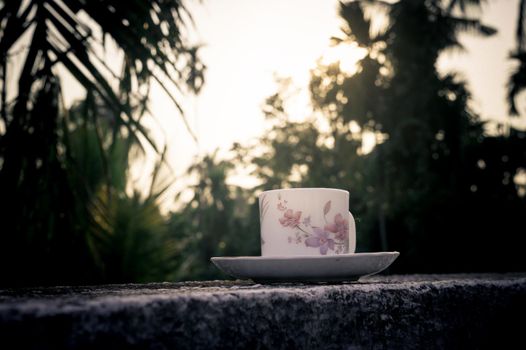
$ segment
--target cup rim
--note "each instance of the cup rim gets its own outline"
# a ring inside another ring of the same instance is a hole
[[[341,189],[334,188],[314,187],[301,187],[297,188],[285,188],[268,190],[261,192],[260,195],[273,192],[284,191],[291,191],[306,192],[324,190],[322,191],[342,192],[348,194],[349,194],[349,191]]]

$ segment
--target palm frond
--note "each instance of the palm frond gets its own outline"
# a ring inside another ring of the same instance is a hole
[[[357,42],[362,46],[367,46],[371,43],[370,32],[370,21],[365,18],[361,3],[359,2],[350,2],[348,3],[340,2],[340,10],[339,8],[340,15],[345,21],[349,31],[347,31],[345,27],[343,30],[345,34],[350,36]]]
[[[461,12],[465,14],[470,7],[478,9],[482,4],[486,2],[485,0],[451,0],[448,5],[447,8],[447,12],[450,13],[456,8],[458,8]]]
[[[515,100],[518,95],[523,91],[526,90],[526,51],[522,51],[511,55],[512,59],[518,60],[518,66],[515,70],[510,76],[507,86],[508,90],[507,98],[509,106],[509,111],[512,116],[515,116],[519,114]]]
[[[453,28],[459,31],[465,32],[469,32],[471,34],[480,35],[486,37],[492,36],[497,33],[497,30],[493,27],[482,24],[479,20],[460,17],[448,17],[448,20],[451,24]]]
[[[39,30],[33,34],[33,42],[38,43],[26,56],[31,53],[29,63],[39,57],[46,61],[46,65],[36,64],[22,71],[19,82],[23,85],[21,91],[27,93],[35,77],[41,77],[58,64],[62,65],[87,89],[94,89],[114,111],[120,122],[132,132],[142,133],[143,128],[139,124],[131,111],[144,109],[134,109],[134,105],[144,105],[143,91],[149,91],[148,87],[151,81],[157,81],[173,102],[191,136],[196,139],[174,91],[197,91],[202,84],[204,67],[197,58],[196,49],[187,44],[184,29],[193,23],[190,15],[180,0],[134,0],[125,2],[115,1],[48,0],[36,1],[25,1],[20,0],[9,2],[0,9],[0,19],[4,19],[0,28],[0,52],[8,52],[22,35],[33,26],[39,26]],[[117,77],[104,62],[97,47],[104,46],[96,37],[93,30],[93,22],[99,28],[103,39],[108,35],[124,53],[132,75],[130,79],[135,84],[130,84],[130,99],[121,101],[112,87],[111,80]],[[156,146],[147,135],[142,135],[156,151]],[[86,14],[91,20],[85,21]]]

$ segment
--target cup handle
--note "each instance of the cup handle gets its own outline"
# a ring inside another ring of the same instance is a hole
[[[348,253],[354,253],[356,248],[356,232],[355,221],[353,216],[350,211],[349,214],[349,248]]]

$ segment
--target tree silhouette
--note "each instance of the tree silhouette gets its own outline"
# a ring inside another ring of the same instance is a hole
[[[192,24],[191,16],[179,0],[86,1],[80,0],[15,0],[0,2],[0,74],[1,84],[0,105],[0,212],[2,223],[0,261],[5,278],[1,283],[73,283],[99,277],[78,273],[83,267],[92,266],[94,256],[89,245],[87,228],[94,215],[86,201],[98,192],[98,179],[86,176],[97,172],[81,173],[84,154],[76,153],[72,148],[79,134],[72,131],[68,114],[62,102],[60,72],[67,72],[87,91],[83,126],[92,130],[98,152],[88,160],[98,160],[86,167],[100,166],[104,180],[108,209],[122,192],[123,168],[117,169],[111,158],[126,141],[143,147],[148,145],[162,154],[141,123],[141,118],[148,109],[149,86],[154,82],[163,88],[184,118],[176,92],[198,92],[202,84],[204,66],[198,61],[196,48],[187,43],[186,31]],[[9,64],[15,62],[23,62],[19,72]]]
[[[267,151],[250,159],[257,167],[254,174],[262,180],[262,187],[269,188],[292,186],[324,186],[345,188],[351,191],[351,207],[358,221],[358,247],[359,251],[398,250],[403,252],[394,270],[401,272],[430,272],[490,270],[519,270],[525,266],[517,259],[526,237],[519,232],[521,212],[525,210],[525,202],[517,190],[512,178],[526,165],[524,135],[513,130],[510,136],[488,137],[484,131],[484,124],[468,106],[470,95],[463,82],[453,74],[440,75],[434,66],[441,53],[461,45],[458,38],[461,33],[489,36],[495,33],[494,29],[466,15],[467,8],[480,6],[480,1],[431,1],[401,0],[396,2],[370,1],[356,1],[340,4],[340,15],[345,20],[340,35],[331,40],[336,45],[356,44],[366,52],[355,72],[346,72],[338,62],[327,65],[320,64],[312,73],[310,88],[315,112],[324,116],[323,129],[316,120],[302,123],[288,121],[284,109],[286,93],[280,92],[268,99],[265,107],[274,123],[260,141]],[[368,6],[375,6],[377,16],[384,14],[384,29],[375,33],[371,25],[376,16],[364,16]],[[359,142],[364,135],[374,135],[377,144],[370,153],[364,155]],[[497,259],[487,259],[490,251]]]
[[[468,105],[470,93],[456,74],[439,74],[436,69],[437,58],[444,52],[461,45],[458,39],[461,32],[490,37],[496,30],[467,15],[467,9],[480,6],[480,1],[434,1],[402,0],[397,2],[356,1],[340,4],[340,14],[344,23],[340,34],[330,40],[334,45],[358,45],[364,54],[355,71],[348,72],[340,62],[325,64],[321,61],[311,73],[310,90],[314,113],[303,121],[291,121],[286,107],[293,90],[290,79],[280,79],[277,93],[267,98],[262,108],[270,126],[252,147],[233,146],[234,156],[221,162],[214,156],[196,161],[199,185],[194,188],[195,195],[185,210],[172,216],[177,227],[193,227],[187,234],[187,243],[206,239],[206,253],[197,253],[199,244],[188,250],[187,273],[215,277],[205,259],[212,255],[254,255],[254,242],[247,243],[246,237],[258,237],[256,218],[246,213],[248,220],[234,220],[239,209],[233,204],[235,198],[244,203],[254,203],[255,196],[262,190],[291,187],[331,187],[349,189],[350,207],[357,221],[358,251],[399,250],[402,254],[391,272],[513,271],[526,269],[521,250],[526,241],[521,222],[526,208],[524,184],[519,186],[513,179],[526,173],[526,134],[512,129],[509,135],[488,136],[485,125]],[[234,163],[244,165],[260,181],[252,193],[235,196],[235,189],[226,190],[227,176]],[[377,145],[368,152],[362,143],[363,137],[374,137]],[[384,30],[372,31],[378,16],[383,16]],[[226,243],[232,250],[221,250],[221,242],[244,242],[246,245]],[[376,10],[371,17],[365,15],[370,5]],[[185,218],[192,217],[193,225],[182,224]]]
[[[234,169],[234,159],[218,160],[217,152],[200,158],[188,169],[188,174],[194,182],[178,195],[177,199],[185,204],[181,211],[171,214],[170,221],[170,227],[178,243],[178,267],[175,273],[175,279],[213,279],[224,277],[210,262],[210,257],[219,256],[256,255],[259,249],[259,238],[258,225],[259,213],[257,204],[250,192],[241,187],[228,184],[227,179]],[[191,196],[189,200],[183,200],[189,192]]]
[[[526,0],[521,0],[519,4],[519,11],[517,25],[516,37],[517,49],[510,54],[510,58],[517,61],[517,67],[513,73],[510,76],[508,84],[508,103],[510,107],[510,115],[519,115],[516,104],[515,99],[526,87],[526,24]]]

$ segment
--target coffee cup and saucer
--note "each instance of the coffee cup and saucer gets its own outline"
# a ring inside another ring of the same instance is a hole
[[[259,196],[261,247],[261,256],[219,257],[212,257],[211,261],[221,270],[227,274],[239,279],[251,279],[257,282],[336,282],[355,281],[362,277],[376,274],[387,268],[399,256],[398,252],[355,253],[356,241],[355,221],[349,209],[349,192],[340,189],[322,188],[293,188],[264,191]]]

